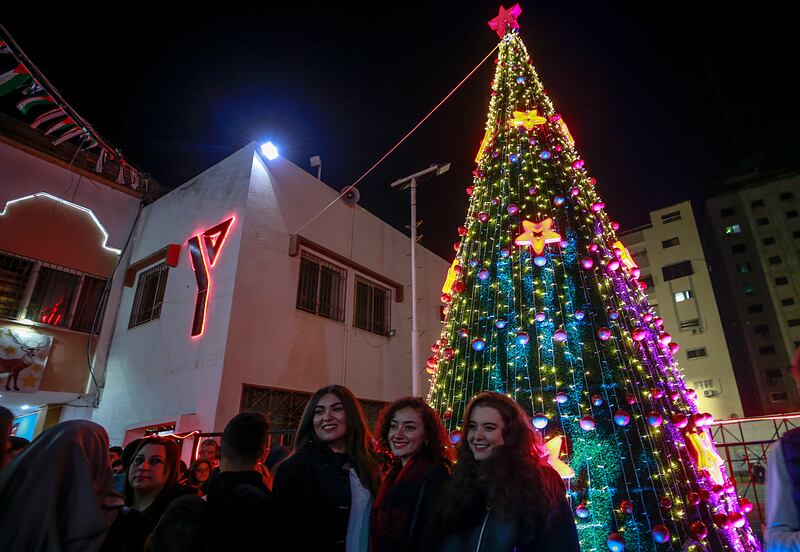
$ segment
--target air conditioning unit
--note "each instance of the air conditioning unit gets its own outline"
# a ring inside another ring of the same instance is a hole
[[[719,395],[719,391],[718,391],[714,389],[708,389],[703,391],[703,396],[706,398],[711,398]]]

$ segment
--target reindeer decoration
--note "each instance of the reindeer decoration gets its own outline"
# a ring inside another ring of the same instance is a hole
[[[45,346],[31,347],[19,340],[13,332],[9,330],[8,334],[24,353],[22,357],[6,359],[0,357],[0,373],[8,373],[5,389],[11,391],[10,386],[13,379],[13,391],[19,391],[18,382],[19,373],[33,365],[35,355]]]

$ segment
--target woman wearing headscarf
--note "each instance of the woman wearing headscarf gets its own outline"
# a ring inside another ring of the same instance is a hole
[[[123,498],[112,490],[112,472],[108,453],[109,441],[106,431],[96,423],[84,420],[74,420],[61,423],[45,431],[10,465],[0,475],[0,550],[97,552],[101,548],[107,532],[123,502]]]

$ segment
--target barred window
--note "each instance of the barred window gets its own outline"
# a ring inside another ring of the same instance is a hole
[[[680,244],[680,241],[678,237],[674,237],[667,240],[662,241],[662,247],[663,249],[670,248],[676,246]]]
[[[661,220],[663,224],[667,224],[673,222],[681,220],[681,215],[680,211],[674,211],[665,214],[661,216]]]
[[[342,268],[302,250],[296,304],[295,308],[333,320],[344,321],[346,271]]]
[[[169,268],[167,263],[163,262],[144,271],[139,274],[135,296],[129,324],[129,329],[134,327],[159,318],[164,298]]]
[[[18,257],[0,253],[0,317],[4,318],[13,319],[17,318],[21,304],[21,299],[33,265],[32,261]]]
[[[355,285],[355,306],[353,326],[384,336],[389,334],[391,318],[390,312],[391,302],[391,291],[357,275]]]

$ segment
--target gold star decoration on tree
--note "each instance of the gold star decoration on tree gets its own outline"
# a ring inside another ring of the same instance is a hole
[[[546,118],[539,115],[537,109],[532,110],[523,112],[519,111],[514,111],[514,116],[510,123],[515,127],[524,126],[528,131],[532,130],[535,125],[542,125],[547,122]]]
[[[559,474],[563,479],[572,478],[575,474],[574,470],[567,464],[560,460],[560,453],[562,446],[563,436],[557,436],[547,441],[546,445],[549,455],[548,462]]]
[[[453,262],[448,270],[446,279],[442,288],[442,293],[449,293],[452,291],[452,287],[457,277],[456,266],[460,265],[459,264],[459,260],[457,257]]]
[[[515,240],[515,244],[519,246],[528,246],[532,248],[537,255],[542,253],[546,244],[560,242],[562,236],[553,230],[553,218],[548,218],[540,222],[522,221],[523,231]]]
[[[699,430],[699,432],[691,432],[686,435],[686,439],[689,450],[699,469],[706,471],[708,475],[716,484],[721,485],[724,483],[724,477],[720,468],[725,463],[715,449],[708,432],[704,430]]]

